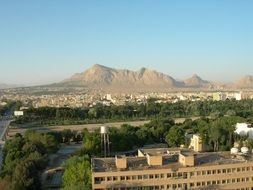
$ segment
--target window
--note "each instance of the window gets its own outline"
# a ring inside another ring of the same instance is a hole
[[[149,179],[153,179],[154,177],[155,176],[151,174],[150,176],[149,174]]]
[[[227,173],[231,173],[231,169],[227,169]]]
[[[204,171],[202,171],[202,175],[205,175],[206,172]]]
[[[121,180],[125,180],[125,176],[121,176],[120,179]]]
[[[240,172],[241,170],[241,168],[237,168],[237,172]]]
[[[148,179],[148,175],[143,175],[143,179]]]
[[[221,172],[220,168],[219,170],[218,168],[217,173],[220,174]]]
[[[216,170],[214,170],[213,169],[212,174],[216,174]]]
[[[137,176],[132,176],[132,180],[136,180],[137,178]]]
[[[207,173],[207,175],[210,175],[211,174],[211,170],[208,170]]]
[[[142,179],[142,175],[138,175],[138,180],[141,180]]]
[[[113,178],[113,182],[114,181],[118,180],[118,177],[114,176]]]
[[[216,181],[212,181],[212,185],[215,185],[216,183]]]
[[[167,178],[171,178],[171,173],[168,173],[167,176]]]
[[[107,177],[107,181],[112,181],[112,177]]]
[[[198,187],[202,185],[201,184],[200,182],[197,182],[197,185]]]
[[[130,176],[126,176],[126,180],[130,180],[131,179]]]
[[[160,174],[160,178],[164,178],[164,174]]]
[[[222,180],[222,184],[225,184],[226,182],[226,180]]]
[[[187,172],[184,172],[183,174],[183,178],[186,179],[187,177]]]
[[[222,173],[226,173],[226,169],[224,169],[223,168]]]
[[[155,178],[158,179],[159,178],[159,174],[155,174]]]
[[[197,171],[197,176],[201,175],[201,172],[199,171]]]
[[[99,184],[104,181],[105,181],[105,178],[103,177],[95,177],[94,181],[95,179],[95,184]]]

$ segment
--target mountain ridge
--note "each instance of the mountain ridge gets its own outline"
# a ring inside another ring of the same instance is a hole
[[[110,89],[129,88],[133,89],[142,90],[152,89],[156,90],[180,88],[207,88],[211,86],[211,82],[203,80],[199,76],[195,74],[191,78],[180,81],[175,79],[169,75],[165,74],[161,72],[143,67],[136,71],[129,70],[125,69],[118,69],[112,68],[97,64],[96,64],[83,72],[74,74],[70,78],[63,81],[60,83],[67,85],[80,85],[86,86],[92,88],[105,88]]]

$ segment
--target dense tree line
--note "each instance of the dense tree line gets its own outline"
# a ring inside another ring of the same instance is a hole
[[[127,151],[135,149],[143,146],[148,144],[152,144],[167,143],[169,147],[179,147],[180,145],[189,146],[191,134],[199,134],[202,138],[205,144],[208,145],[210,151],[226,151],[233,147],[235,141],[239,141],[243,140],[249,142],[251,141],[245,137],[240,137],[234,133],[236,123],[241,122],[245,122],[247,119],[237,116],[223,116],[221,117],[212,119],[203,117],[194,121],[190,119],[181,124],[175,124],[173,120],[169,118],[154,118],[148,123],[138,127],[133,126],[125,124],[118,128],[110,127],[109,130],[110,141],[110,145],[112,152]],[[94,132],[90,132],[86,129],[82,132],[83,144],[83,148],[82,150],[83,154],[94,155],[99,155],[101,151],[100,148],[100,130],[95,130]]]
[[[39,121],[43,124],[72,124],[87,123],[109,121],[127,120],[146,119],[158,117],[170,117],[174,118],[181,117],[203,116],[208,116],[217,117],[225,115],[234,116],[238,116],[246,118],[251,117],[253,118],[253,100],[243,100],[239,101],[233,100],[229,100],[225,101],[180,101],[176,103],[155,103],[151,101],[146,104],[136,104],[117,106],[107,106],[97,105],[93,107],[89,108],[88,107],[82,108],[57,108],[49,107],[35,108],[31,108],[26,111],[25,116],[18,118],[17,123],[22,123],[32,121]]]
[[[58,143],[54,136],[47,134],[41,134],[37,132],[28,130],[24,135],[17,134],[11,139],[7,141],[4,147],[3,152],[3,162],[1,170],[0,189],[11,190],[37,190],[41,189],[40,178],[40,172],[47,166],[48,158],[48,154],[57,150],[58,146]]]

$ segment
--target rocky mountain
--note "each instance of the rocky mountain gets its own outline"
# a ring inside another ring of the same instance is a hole
[[[72,77],[61,82],[64,86],[84,86],[95,89],[106,89],[110,90],[114,89],[119,90],[132,90],[136,91],[136,90],[140,91],[151,90],[166,90],[180,88],[200,88],[207,87],[210,82],[201,79],[199,76],[195,75],[189,79],[181,82],[176,80],[170,76],[156,71],[145,68],[141,68],[141,69],[137,71],[133,71],[122,69],[117,69],[111,68],[96,64],[92,66],[92,67],[81,73],[74,74]]]
[[[211,82],[201,79],[198,75],[194,74],[196,75],[193,75],[192,77],[185,80],[184,81],[185,86],[188,87],[196,88],[205,87],[209,87],[211,84]]]
[[[242,77],[238,80],[233,83],[233,85],[235,88],[246,89],[252,89],[253,87],[253,76],[249,75],[245,75],[247,76]]]

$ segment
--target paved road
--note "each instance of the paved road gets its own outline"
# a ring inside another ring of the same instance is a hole
[[[9,125],[11,121],[12,120],[0,120],[0,171],[2,166],[2,161],[3,157],[2,150],[4,146],[5,142],[5,139],[3,139],[4,136],[8,126],[9,126]]]
[[[0,123],[0,141],[4,140],[3,139],[4,134],[6,131],[6,129],[9,125],[10,124],[10,120],[1,120]]]

